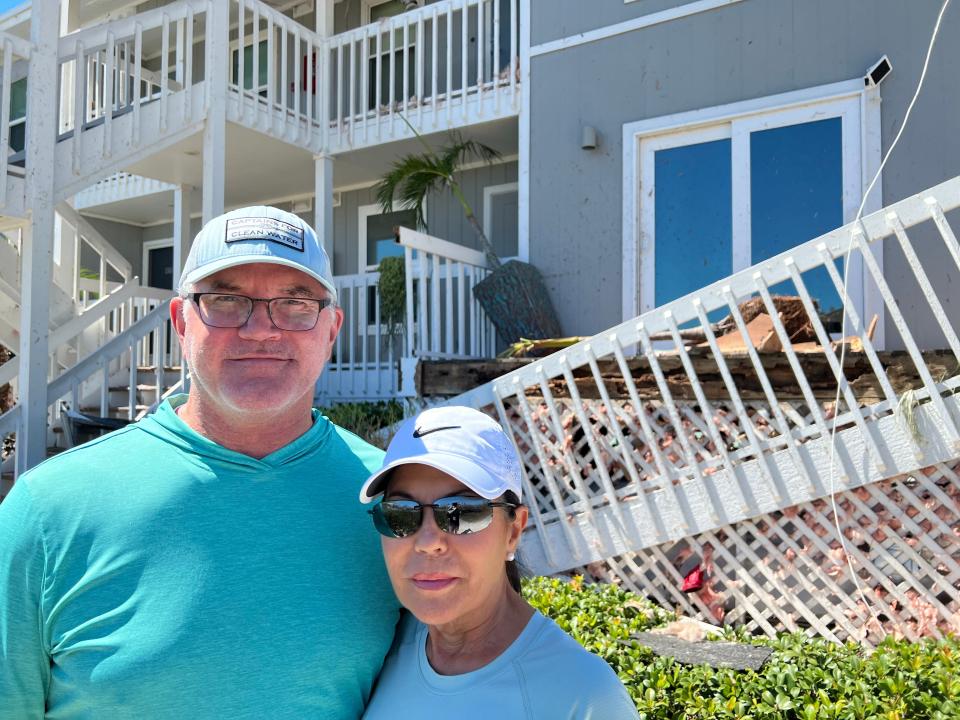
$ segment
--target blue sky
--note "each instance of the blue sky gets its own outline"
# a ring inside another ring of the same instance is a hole
[[[23,4],[24,0],[0,0],[0,14],[4,14],[11,9],[20,5]]]

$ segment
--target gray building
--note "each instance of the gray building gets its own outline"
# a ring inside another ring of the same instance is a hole
[[[723,2],[534,0],[531,4],[529,110],[521,119],[521,234],[527,237],[529,256],[545,275],[566,333],[590,335],[854,219],[867,187],[900,127],[917,83],[941,2],[933,0],[906,3],[895,0],[746,0]],[[951,6],[946,12],[921,94],[901,139],[865,205],[869,212],[960,174],[960,85],[954,68],[960,66],[960,10]],[[889,239],[883,250],[882,265],[906,314],[921,324],[929,321],[902,266],[903,257]],[[946,272],[931,279],[950,310],[960,301]],[[885,56],[893,67],[876,88],[864,84],[864,75]],[[851,282],[869,312],[875,290],[851,270]],[[596,148],[580,147],[586,127],[596,130]],[[838,299],[824,287],[821,309],[830,310]]]

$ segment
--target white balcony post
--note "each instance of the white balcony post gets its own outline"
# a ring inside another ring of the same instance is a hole
[[[32,55],[28,73],[26,169],[27,195],[33,199],[33,207],[29,235],[22,244],[19,393],[23,410],[23,420],[17,438],[17,467],[21,472],[45,459],[47,442],[47,385],[49,314],[49,296],[52,279],[52,254],[55,225],[54,182],[54,149],[56,144],[57,100],[57,57],[60,16],[58,0],[35,0],[32,7],[31,28]]]
[[[173,270],[173,280],[175,291],[191,244],[191,231],[190,202],[192,187],[187,185],[180,185],[174,191],[174,219]]]
[[[205,83],[209,88],[209,102],[203,135],[202,210],[204,223],[223,213],[225,190],[226,109],[229,61],[229,2],[222,0],[209,4],[210,14],[207,39],[208,51]]]
[[[335,32],[334,10],[335,0],[316,0],[316,32],[323,40],[317,51],[319,61],[316,66],[314,84],[319,94],[318,115],[320,134],[320,147],[325,154],[329,149],[329,124],[331,112],[330,102],[331,98],[330,88],[327,83],[331,81],[329,39]],[[315,199],[315,212],[320,213],[319,194]],[[332,235],[330,235],[331,241],[330,245],[327,249],[332,263]],[[317,216],[317,231],[321,232],[320,217]],[[337,88],[338,103],[341,89]],[[343,71],[338,66],[338,73]],[[332,184],[330,197],[332,198]],[[323,235],[326,242],[327,236]]]
[[[528,2],[519,2],[520,59],[521,87],[518,125],[519,129],[518,188],[518,257],[525,262],[530,260],[530,190],[531,186],[530,171],[530,141],[531,133],[530,82],[531,10]],[[516,71],[514,67],[515,59],[511,55],[510,68],[511,83],[515,83]]]
[[[316,21],[315,30],[318,35],[325,38],[334,34],[334,12],[335,0],[317,0],[316,5]]]
[[[314,225],[322,244],[330,259],[332,273],[334,270],[333,265],[334,251],[333,234],[334,230],[333,215],[334,211],[333,202],[333,158],[328,155],[316,155],[315,159],[315,195],[314,210],[315,214]]]

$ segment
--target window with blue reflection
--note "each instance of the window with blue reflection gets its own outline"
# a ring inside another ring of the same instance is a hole
[[[840,117],[750,133],[751,174],[750,181],[751,203],[751,245],[752,263],[757,263],[837,228],[843,224],[842,136]],[[803,274],[803,280],[812,297],[818,301],[823,314],[841,307],[840,299],[825,269],[820,268]],[[770,288],[773,293],[797,294],[792,283],[788,282]],[[842,277],[842,261],[836,263]]]
[[[655,303],[657,307],[732,274],[732,226],[731,143],[729,138],[657,151],[655,155]]]
[[[410,228],[416,228],[416,218],[415,211],[410,209],[369,216],[366,220],[367,226],[367,248],[366,252],[367,264],[371,266],[378,265],[380,261],[387,257],[402,257],[404,253],[403,247],[395,241],[395,228],[399,226]]]

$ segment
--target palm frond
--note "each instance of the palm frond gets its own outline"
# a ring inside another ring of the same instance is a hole
[[[489,163],[500,157],[500,152],[475,140],[465,140],[459,132],[453,131],[448,134],[449,142],[436,151],[411,127],[420,139],[427,151],[420,154],[409,154],[397,159],[375,188],[377,201],[384,213],[393,211],[395,204],[404,209],[414,209],[418,229],[426,229],[427,225],[424,210],[425,199],[429,194],[445,188],[450,188],[462,203],[468,216],[472,217],[472,212],[459,190],[455,176],[463,164],[473,159],[479,159]]]
[[[418,228],[427,228],[423,208],[426,197],[445,183],[447,178],[433,158],[423,155],[411,155],[402,157],[394,163],[389,171],[378,184],[375,190],[377,201],[383,212],[393,212],[395,203],[402,209],[414,209]]]
[[[437,160],[438,164],[451,176],[464,164],[473,159],[478,159],[488,163],[500,158],[501,154],[496,149],[474,140],[465,140],[459,132],[453,130],[450,134],[451,141],[440,149]]]

